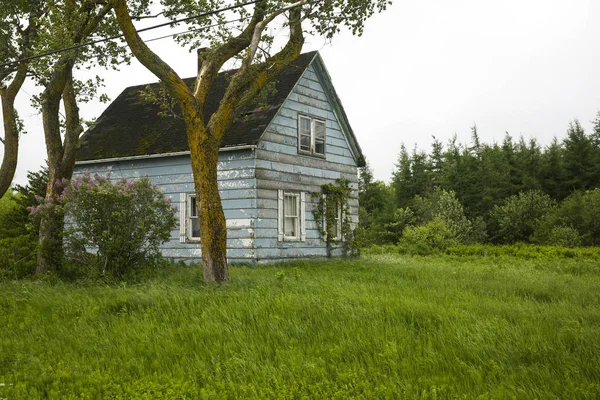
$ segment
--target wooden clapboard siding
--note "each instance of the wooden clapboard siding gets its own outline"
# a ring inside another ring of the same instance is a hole
[[[328,253],[319,226],[313,215],[319,197],[311,194],[321,193],[323,185],[341,178],[348,180],[352,189],[349,201],[350,218],[355,226],[358,222],[358,187],[357,166],[364,162],[343,110],[320,57],[316,55],[298,80],[297,74],[294,86],[287,86],[286,95],[277,103],[278,111],[267,120],[268,124],[257,141],[244,143],[253,143],[253,149],[224,151],[219,154],[218,183],[228,228],[227,253],[230,262],[264,262],[294,258],[326,257]],[[110,170],[114,179],[134,179],[146,176],[179,206],[179,198],[181,193],[193,193],[193,180],[189,156],[168,156],[119,161],[111,160],[77,164],[75,175],[89,172],[104,175]],[[302,193],[305,220],[303,234],[299,241],[279,241],[279,190]],[[298,153],[298,114],[323,119],[326,127],[325,157],[316,157]],[[161,249],[164,256],[179,260],[200,260],[201,252],[199,242],[180,243],[179,225],[171,234],[171,238]],[[332,250],[333,256],[341,254],[341,248]],[[258,138],[255,129],[251,134]]]
[[[238,150],[219,153],[218,182],[228,229],[228,257],[230,261],[254,261],[254,232],[258,209],[257,206],[254,150]],[[180,193],[194,193],[191,165],[189,155],[168,157],[128,160],[78,164],[74,172],[75,176],[87,173],[105,175],[110,171],[112,180],[125,179],[138,179],[146,176],[164,192],[178,208]],[[201,254],[199,241],[180,243],[179,217],[178,224],[175,230],[171,232],[171,239],[160,247],[164,256],[176,259],[200,260]]]
[[[311,193],[320,193],[324,184],[333,182],[341,177],[350,181],[353,191],[350,201],[350,217],[355,224],[358,220],[358,187],[357,164],[331,102],[333,98],[322,83],[323,76],[311,64],[305,72],[261,137],[257,147],[255,172],[256,176],[258,213],[254,232],[256,257],[258,262],[303,257],[327,257],[326,246],[312,212],[317,205],[318,197],[313,197]],[[278,241],[278,191],[281,189],[285,191],[306,193],[305,201],[306,241]],[[298,114],[321,118],[326,121],[326,158],[298,154]],[[334,255],[340,252],[336,249]]]

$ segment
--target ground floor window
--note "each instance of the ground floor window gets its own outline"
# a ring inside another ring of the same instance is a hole
[[[335,220],[334,224],[331,228],[331,231],[333,239],[337,241],[341,240],[342,224],[342,207],[340,204],[336,204],[335,207]]]
[[[198,214],[196,203],[196,196],[192,193],[180,193],[180,242],[184,243],[190,241],[198,241],[200,238],[200,232]]]
[[[305,192],[299,192],[278,190],[278,241],[302,241],[306,240],[305,217]]]

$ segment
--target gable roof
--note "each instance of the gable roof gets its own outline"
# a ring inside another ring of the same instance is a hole
[[[90,128],[82,135],[77,155],[77,161],[85,161],[156,155],[168,153],[177,153],[189,151],[184,122],[181,118],[159,116],[160,106],[143,99],[141,93],[148,86],[158,89],[158,82],[148,85],[139,85],[126,88],[107,108]],[[281,106],[294,88],[308,66],[316,59],[322,64],[322,60],[316,51],[302,54],[285,70],[281,73],[272,90],[265,97],[250,104],[243,109],[225,134],[221,148],[255,145]],[[208,97],[205,109],[206,120],[216,111],[228,85],[230,78],[236,70],[229,70],[219,74]],[[359,166],[365,162],[350,128],[350,133],[353,150],[359,149],[356,156]],[[186,85],[193,86],[196,77],[184,79]],[[346,116],[342,109],[342,118],[349,129]],[[333,92],[335,101],[339,102],[337,95]]]

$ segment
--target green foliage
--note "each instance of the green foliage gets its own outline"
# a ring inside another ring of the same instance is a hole
[[[337,179],[335,183],[331,183],[322,185],[322,193],[316,193],[312,195],[318,199],[317,205],[313,210],[313,214],[318,227],[326,241],[329,257],[334,246],[341,244],[342,251],[344,256],[356,255],[358,249],[353,230],[348,201],[352,193],[352,189],[348,180],[342,179]],[[336,235],[337,229],[341,229],[341,231]],[[341,214],[341,219],[338,226],[338,221]]]
[[[391,221],[385,224],[385,228],[387,233],[387,238],[391,239],[391,243],[397,243],[400,239],[406,227],[416,224],[416,217],[414,212],[409,208],[398,208],[393,214]]]
[[[557,246],[544,246],[521,243],[507,245],[462,245],[450,247],[446,249],[445,254],[455,256],[470,257],[499,257],[504,256],[521,258],[526,259],[573,259],[571,258],[581,259],[600,260],[600,248],[591,247],[583,248],[576,248]]]
[[[482,226],[482,221],[478,221],[474,229],[474,225],[465,215],[463,207],[453,191],[447,191],[437,188],[425,197],[416,196],[413,200],[413,206],[418,223],[426,224],[437,219],[443,222],[458,241],[465,244],[481,242],[485,240],[485,230]]]
[[[174,210],[169,200],[164,197],[163,193],[146,178],[133,181],[121,180],[115,183],[104,177],[84,175],[73,180],[64,192],[63,197],[65,216],[71,225],[65,232],[65,241],[71,253],[71,257],[86,257],[88,247],[97,250],[97,267],[100,273],[119,278],[125,273],[151,260],[160,258],[159,245],[169,240],[171,231],[175,226]]]
[[[359,224],[356,230],[357,238],[360,247],[365,247],[375,244],[379,244],[391,241],[396,242],[401,233],[397,234],[392,228],[391,234],[386,225],[393,222],[390,217],[393,213],[395,208],[394,201],[394,196],[392,188],[381,181],[374,181],[373,177],[373,173],[367,161],[367,165],[359,170]]]
[[[517,195],[508,198],[499,206],[495,206],[490,215],[493,224],[497,226],[495,241],[502,243],[511,243],[528,241],[533,233],[538,222],[542,218],[556,206],[556,202],[551,199],[547,194],[537,190],[532,190],[525,192],[521,192]]]
[[[598,217],[600,214],[600,188],[583,192],[575,192],[565,199],[561,204],[546,215],[540,222],[537,228],[533,239],[536,243],[543,244],[555,244],[555,240],[566,240],[564,239],[559,239],[569,232],[573,232],[572,244],[579,243],[586,246],[593,246],[600,245],[600,220]],[[565,228],[571,228],[567,231]]]
[[[594,399],[599,397],[600,352],[599,347],[600,273],[597,260],[575,257],[532,259],[508,256],[479,258],[450,256],[408,257],[387,255],[348,260],[296,262],[251,268],[231,266],[232,283],[225,286],[196,285],[201,278],[200,268],[168,265],[154,276],[133,284],[108,285],[31,282],[1,282],[0,292],[0,397],[11,399],[63,398],[180,399],[246,398],[251,399],[309,398],[328,399],[433,399],[495,399],[526,398]],[[296,270],[302,278],[293,279]]]
[[[545,242],[546,245],[554,246],[569,247],[577,247],[582,245],[582,240],[580,235],[578,231],[574,228],[570,226],[554,226],[551,231]]]
[[[36,172],[27,172],[28,184],[24,186],[16,185],[14,190],[8,190],[0,201],[0,279],[18,279],[31,275],[35,269],[35,258],[39,225],[39,219],[30,217],[29,209],[39,203],[36,199],[41,197],[45,192],[47,181],[47,169]]]
[[[427,255],[443,252],[448,247],[458,245],[460,242],[455,233],[444,219],[440,217],[437,217],[426,224],[417,226],[409,226],[405,228],[402,236],[397,246],[402,248],[406,254]]]

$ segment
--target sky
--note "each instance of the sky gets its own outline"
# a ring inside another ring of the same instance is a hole
[[[514,138],[536,138],[542,146],[548,145],[553,137],[564,138],[569,122],[577,117],[588,133],[600,106],[600,0],[453,0],[394,0],[387,10],[367,21],[363,36],[358,37],[344,31],[330,42],[318,37],[308,37],[303,51],[319,50],[363,152],[377,180],[390,181],[402,143],[409,149],[429,150],[434,136],[445,144],[455,135],[461,143],[469,143],[472,125],[476,124],[480,140],[487,143],[502,142],[507,131]],[[46,153],[40,115],[29,107],[30,97],[40,90],[27,82],[17,100],[18,111],[25,120],[28,133],[21,137],[18,167],[14,183],[25,184],[27,171],[36,171],[45,163]],[[156,81],[155,77],[134,59],[130,66],[123,66],[119,72],[96,71],[105,77],[107,94],[113,100],[128,86]],[[169,40],[151,42],[151,48],[168,61],[182,78],[196,74],[196,57]],[[91,119],[99,116],[108,104],[91,103],[80,106],[82,118]],[[165,28],[145,33],[143,38],[148,39],[183,30]]]

